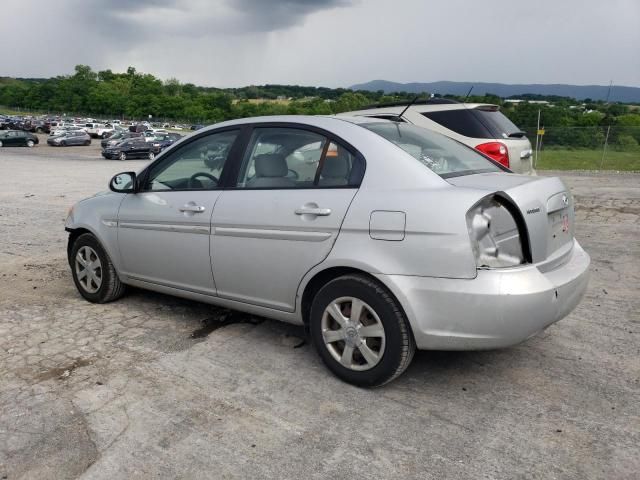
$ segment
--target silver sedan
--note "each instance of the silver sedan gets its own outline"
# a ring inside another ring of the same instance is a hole
[[[323,362],[341,379],[360,386],[377,386],[393,380],[407,368],[416,349],[483,349],[505,347],[522,342],[567,315],[579,302],[587,286],[590,259],[574,238],[574,206],[571,194],[560,179],[516,175],[483,154],[442,135],[415,126],[368,118],[285,116],[234,120],[203,129],[175,143],[140,172],[124,172],[112,178],[109,191],[79,202],[71,210],[65,226],[69,234],[68,256],[75,284],[83,298],[101,304],[121,297],[127,284],[306,326]]]

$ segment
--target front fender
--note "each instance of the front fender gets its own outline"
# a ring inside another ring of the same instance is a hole
[[[65,222],[65,230],[72,232],[79,230],[85,230],[93,234],[103,247],[109,256],[117,271],[121,271],[121,257],[118,246],[117,237],[118,213],[120,205],[125,196],[124,194],[108,193],[83,200],[75,204]]]

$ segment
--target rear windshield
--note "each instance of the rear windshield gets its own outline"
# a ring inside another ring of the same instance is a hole
[[[490,107],[488,108],[459,109],[428,112],[423,112],[422,115],[451,130],[461,135],[473,138],[493,139],[502,138],[507,138],[511,135],[519,135],[520,129],[509,120],[506,116],[496,109]]]
[[[360,125],[391,142],[412,156],[437,174],[444,178],[480,173],[508,171],[474,150],[448,137],[426,129],[407,124],[393,123],[372,123]]]

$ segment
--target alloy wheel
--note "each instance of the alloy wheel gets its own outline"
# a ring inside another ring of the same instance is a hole
[[[96,293],[102,284],[102,265],[99,257],[93,248],[87,246],[83,246],[78,251],[75,258],[75,271],[78,281],[84,290],[89,293]]]
[[[379,363],[384,353],[386,337],[383,325],[379,317],[372,307],[358,298],[352,297],[341,297],[330,303],[324,311],[321,322],[322,336],[326,348],[336,361],[346,368],[357,371],[369,370]]]

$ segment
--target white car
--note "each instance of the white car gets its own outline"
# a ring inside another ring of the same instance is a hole
[[[169,131],[165,129],[148,129],[142,133],[142,135],[147,142],[153,142],[156,137],[169,134]]]
[[[522,131],[500,112],[498,105],[461,103],[446,99],[433,98],[424,103],[416,103],[407,108],[407,103],[342,113],[345,116],[363,116],[409,123],[441,133],[474,148],[502,164],[514,172],[524,174],[535,174],[532,164],[532,147],[530,142]]]
[[[120,298],[127,284],[306,326],[323,361],[341,379],[362,386],[381,385],[398,376],[409,364],[416,348],[453,350],[490,349],[519,344],[567,315],[579,302],[588,284],[590,258],[574,238],[574,203],[570,192],[560,179],[518,175],[472,149],[435,132],[402,123],[354,117],[273,116],[235,120],[205,128],[173,144],[140,172],[124,172],[112,178],[109,191],[79,202],[72,208],[64,226],[69,233],[68,258],[76,288],[87,301],[102,303]]]
[[[114,132],[116,128],[100,123],[86,123],[84,126],[85,131],[93,138],[106,138]]]

